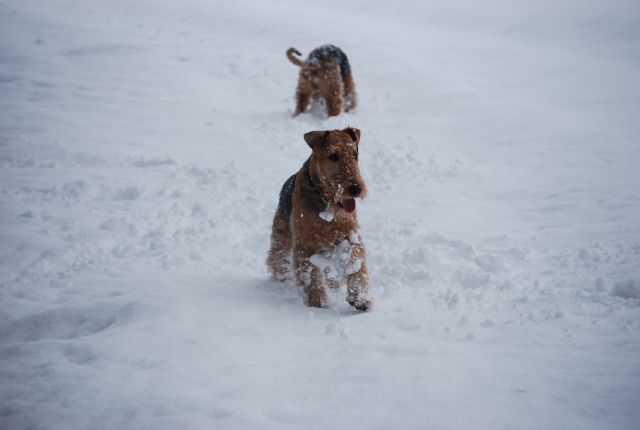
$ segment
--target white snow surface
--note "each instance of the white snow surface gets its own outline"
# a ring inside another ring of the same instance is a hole
[[[640,6],[637,1],[353,1],[233,0],[2,0],[0,14],[0,429],[638,429],[640,424]],[[350,126],[361,128],[360,163],[370,196],[357,205],[376,307],[362,314],[343,302],[324,310],[305,308],[295,286],[269,281],[264,262],[280,186],[310,155],[304,132]],[[361,104],[354,112],[326,119],[319,108],[292,119],[298,69],[284,57],[291,45],[304,53],[327,42],[341,47],[350,59]]]

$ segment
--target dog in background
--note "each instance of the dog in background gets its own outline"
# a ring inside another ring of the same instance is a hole
[[[346,285],[347,301],[358,310],[368,311],[374,304],[368,293],[368,279],[364,245],[358,231],[359,226],[356,214],[356,198],[366,196],[366,186],[360,175],[358,161],[360,130],[353,128],[347,128],[342,130],[314,131],[305,134],[304,139],[312,150],[312,154],[299,171],[286,181],[281,190],[272,228],[271,245],[267,260],[268,268],[274,279],[284,281],[293,277],[304,293],[306,305],[314,307],[329,307],[328,288],[337,290]]]
[[[347,57],[341,49],[332,45],[324,45],[313,50],[304,62],[294,55],[302,55],[296,48],[289,48],[286,53],[290,61],[301,68],[296,94],[296,105],[294,116],[298,115],[306,110],[309,105],[315,100],[324,99],[326,105],[328,116],[338,116],[343,109],[347,112],[357,106],[357,96],[349,62]]]

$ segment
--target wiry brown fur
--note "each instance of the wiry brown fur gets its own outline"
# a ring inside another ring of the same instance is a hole
[[[283,281],[290,277],[290,266],[293,266],[293,277],[304,293],[307,306],[328,307],[327,288],[336,289],[340,286],[312,261],[314,256],[330,254],[340,248],[342,255],[348,256],[348,261],[341,261],[346,270],[347,301],[357,309],[369,310],[373,303],[368,294],[368,278],[364,246],[359,235],[356,211],[347,212],[343,204],[355,196],[362,197],[366,196],[366,187],[360,175],[357,158],[360,131],[352,127],[343,130],[317,131],[305,134],[305,140],[314,151],[308,161],[290,181],[296,180],[292,192],[287,193],[288,180],[282,190],[280,202],[273,221],[271,245],[267,261],[268,268],[274,278]],[[319,213],[334,213],[333,219],[327,222]],[[332,159],[337,155],[338,161]]]
[[[357,96],[351,70],[345,55],[337,48],[330,45],[325,45],[338,51],[342,57],[330,56],[319,59],[312,55],[324,46],[312,51],[305,63],[293,55],[302,55],[299,51],[294,48],[287,49],[287,56],[290,61],[301,68],[296,93],[296,107],[293,115],[296,116],[305,111],[310,104],[316,100],[324,99],[328,116],[338,116],[343,109],[346,113],[357,106]]]

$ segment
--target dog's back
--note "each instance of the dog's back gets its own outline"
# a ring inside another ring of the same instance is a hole
[[[295,187],[295,183],[298,173],[291,175],[283,185],[280,192],[279,199],[279,208],[281,208],[287,220],[290,216],[292,211],[292,197]]]
[[[346,54],[339,48],[333,45],[327,44],[314,49],[309,55],[305,63],[312,64],[316,64],[321,66],[335,59],[337,61],[340,68],[341,76],[343,81],[345,83],[350,72],[350,65]]]
[[[287,55],[288,59],[294,64],[304,69],[311,70],[321,70],[326,67],[329,63],[335,60],[340,70],[342,80],[346,83],[351,70],[350,64],[347,56],[341,49],[331,44],[327,44],[319,47],[310,52],[306,60],[303,62],[293,54],[300,55],[302,54],[295,48],[289,48]]]

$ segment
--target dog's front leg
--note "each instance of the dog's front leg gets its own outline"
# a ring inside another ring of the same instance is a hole
[[[365,257],[365,249],[363,245],[358,243],[351,246],[351,257],[347,278],[347,301],[358,310],[365,311],[370,310],[373,305],[373,299],[370,298],[369,293],[368,275]]]
[[[309,262],[309,258],[311,254],[298,249],[294,251],[294,269],[297,283],[305,293],[307,306],[312,307],[326,308],[329,305],[327,296],[325,276],[321,269]]]

